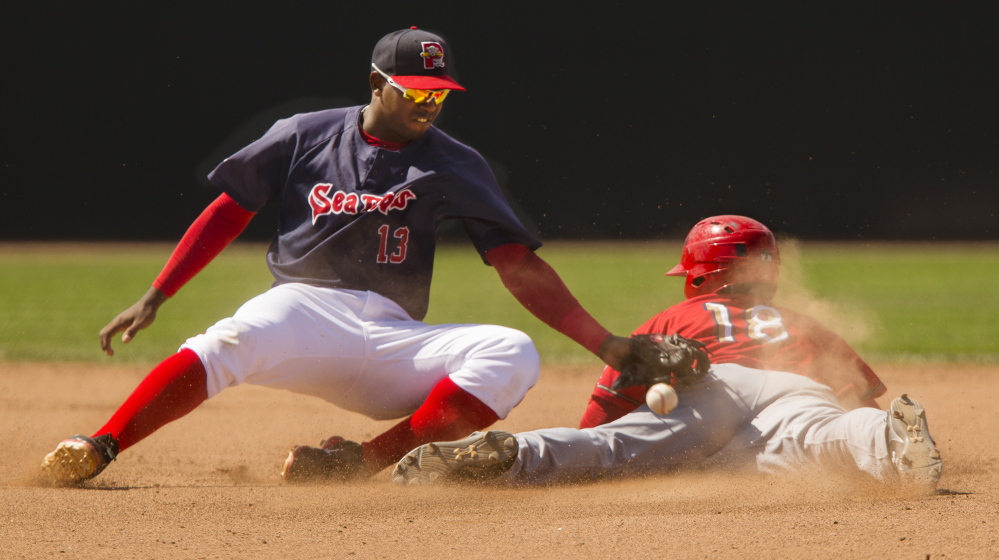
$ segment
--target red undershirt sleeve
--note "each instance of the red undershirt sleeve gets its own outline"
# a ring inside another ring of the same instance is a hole
[[[255,214],[243,208],[224,192],[207,207],[189,228],[178,244],[165,266],[153,283],[154,287],[170,297],[174,295],[210,262],[243,231]]]
[[[599,356],[600,345],[612,334],[594,319],[578,302],[552,267],[527,247],[519,244],[506,244],[486,252],[485,258],[497,271],[504,285],[521,304],[539,319],[576,342],[594,354]]]

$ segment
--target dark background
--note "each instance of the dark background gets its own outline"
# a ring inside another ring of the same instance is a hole
[[[414,25],[442,34],[451,43],[455,75],[470,91],[449,96],[439,126],[489,159],[511,200],[545,239],[681,237],[700,217],[721,213],[748,213],[786,234],[813,239],[999,239],[999,143],[996,12],[932,3],[881,3],[861,8],[832,3],[799,2],[794,7],[732,3],[699,6],[614,2],[593,4],[490,3],[469,8],[462,4],[409,2],[307,2],[175,4],[161,7],[93,2],[7,3],[0,9],[2,52],[0,199],[0,240],[174,240],[217,194],[202,177],[224,157],[264,131],[276,119],[296,112],[368,101],[367,76],[372,45],[387,32]],[[253,221],[243,239],[267,239],[273,231],[273,215]]]

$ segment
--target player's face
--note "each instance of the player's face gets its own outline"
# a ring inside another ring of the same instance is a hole
[[[441,111],[441,105],[430,99],[420,104],[404,97],[403,93],[375,73],[373,77],[372,117],[371,121],[366,117],[365,130],[374,136],[386,141],[404,143],[417,139],[428,130]]]

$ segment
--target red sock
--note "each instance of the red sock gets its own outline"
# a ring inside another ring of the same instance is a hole
[[[150,372],[104,426],[94,436],[110,433],[118,441],[120,452],[140,441],[164,425],[189,413],[207,399],[207,375],[201,360],[193,350],[184,349],[162,362]]]
[[[483,429],[496,422],[499,418],[494,411],[481,401],[455,384],[449,376],[438,383],[414,414],[372,440],[362,444],[364,450],[363,459],[371,472],[377,472],[396,462],[413,449],[428,442],[453,440],[466,436],[472,432]]]

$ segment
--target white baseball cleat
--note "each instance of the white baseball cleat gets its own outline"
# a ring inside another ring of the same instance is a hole
[[[889,419],[888,443],[891,460],[903,484],[924,489],[932,493],[936,488],[942,472],[942,462],[940,453],[930,435],[923,406],[905,393],[892,401],[888,411]]]
[[[398,462],[392,473],[392,480],[399,484],[429,484],[446,481],[487,481],[495,478],[509,470],[517,457],[519,445],[515,437],[508,432],[496,430],[485,432],[476,432],[463,439],[450,442],[438,442],[426,444],[411,451]]]

